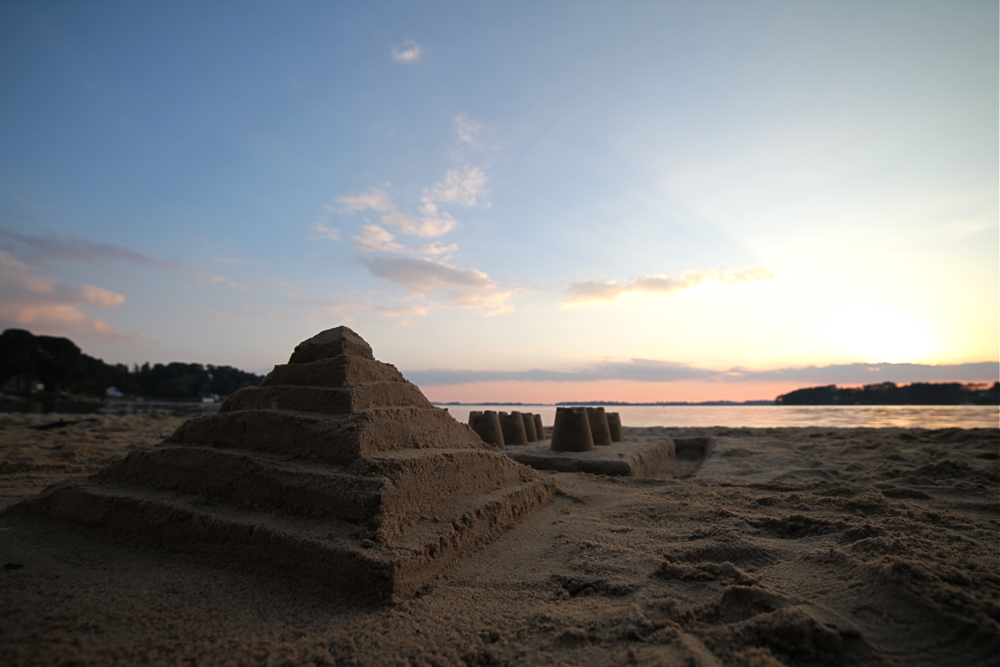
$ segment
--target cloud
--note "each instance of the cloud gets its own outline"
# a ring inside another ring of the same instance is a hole
[[[205,281],[221,284],[242,291],[246,289],[236,282],[207,270],[196,264],[179,259],[160,260],[119,245],[96,242],[75,237],[60,238],[53,235],[37,236],[26,235],[6,230],[0,230],[0,247],[5,248],[9,255],[17,258],[25,264],[38,268],[51,269],[53,261],[73,261],[100,265],[108,262],[121,261],[140,266],[169,270],[182,270],[190,273]]]
[[[466,167],[461,170],[448,170],[443,180],[423,190],[419,207],[419,215],[415,215],[399,210],[389,194],[382,188],[373,188],[357,194],[340,196],[334,199],[335,204],[326,205],[327,210],[346,214],[369,211],[379,212],[382,225],[392,227],[407,235],[429,238],[442,236],[459,227],[459,223],[450,214],[439,210],[439,203],[456,204],[468,207],[476,206],[481,198],[486,196],[487,174],[479,167]],[[370,229],[354,239],[363,245],[362,249],[384,246],[370,237],[374,232]],[[431,249],[433,254],[441,254],[436,246],[426,246]],[[401,246],[390,252],[403,252]],[[314,229],[318,229],[323,223],[315,223]],[[329,231],[339,233],[338,229]]]
[[[474,270],[460,269],[443,263],[421,258],[385,257],[373,257],[360,260],[366,265],[373,276],[384,279],[399,285],[414,293],[425,294],[436,289],[456,286],[477,289],[493,288],[495,284],[485,273]]]
[[[55,288],[55,282],[50,279],[33,276],[28,273],[29,267],[6,251],[0,250],[0,274],[9,285],[14,284],[20,289],[39,294],[51,294]]]
[[[51,279],[32,275],[33,268],[4,251],[0,252],[0,327],[32,328],[37,332],[86,339],[97,337],[109,339],[118,342],[129,342],[128,338],[117,332],[101,319],[92,319],[83,311],[82,306],[91,306],[104,309],[112,309],[124,303],[125,296],[90,284],[75,286],[60,284]]]
[[[1000,362],[977,362],[951,365],[933,365],[909,363],[862,363],[840,364],[821,367],[816,366],[794,367],[755,371],[736,368],[722,376],[725,381],[779,382],[783,381],[822,386],[833,384],[846,385],[858,385],[885,382],[905,383],[920,382],[965,382],[996,381],[1000,376]]]
[[[371,188],[369,191],[354,195],[348,195],[339,197],[334,200],[341,204],[341,211],[345,213],[357,212],[372,209],[379,212],[386,213],[395,210],[395,207],[386,191],[376,188]],[[332,211],[337,209],[328,205],[327,209]]]
[[[454,121],[455,131],[460,141],[476,148],[480,148],[481,144],[478,138],[483,128],[482,124],[472,119],[466,114],[462,113],[457,116]]]
[[[399,211],[386,192],[376,187],[360,194],[340,196],[335,199],[341,213],[349,213],[373,210],[381,214],[381,221],[385,224],[396,228],[406,234],[424,237],[432,237],[441,236],[458,227],[458,222],[448,214],[438,212],[434,200],[426,195],[420,208],[421,216],[415,216]],[[337,210],[337,207],[327,205],[328,210]]]
[[[83,302],[103,308],[114,308],[125,302],[125,296],[102,288],[90,285],[82,285],[78,288]]]
[[[409,64],[417,62],[423,53],[423,48],[413,40],[407,39],[402,42],[392,45],[391,50],[393,61]]]
[[[420,207],[421,217],[411,216],[397,211],[393,211],[385,214],[381,218],[384,223],[394,226],[404,233],[421,237],[432,237],[443,236],[459,226],[459,224],[453,217],[446,213],[439,213],[434,203],[426,202]]]
[[[399,253],[407,252],[407,248],[401,244],[395,242],[395,236],[379,226],[370,224],[362,224],[359,235],[352,237],[361,251],[372,253],[378,252]]]
[[[316,240],[340,240],[340,230],[326,225],[322,222],[315,222],[311,228],[314,233],[310,238]]]
[[[404,306],[400,307],[382,306],[376,306],[371,309],[382,315],[390,317],[398,317],[403,315],[426,316],[429,310],[427,306]]]
[[[453,244],[445,246],[435,242],[427,245],[421,246],[418,251],[421,254],[434,256],[445,255],[455,252],[458,248],[457,244]]]
[[[624,362],[603,362],[568,371],[537,369],[523,371],[434,369],[405,372],[407,379],[419,385],[452,385],[498,381],[578,382],[609,380],[620,380],[642,382],[675,382],[689,380],[703,380],[727,383],[767,383],[790,382],[791,388],[831,385],[856,385],[890,382],[901,384],[917,382],[994,382],[1000,375],[1000,362],[985,362],[949,365],[900,364],[845,364],[822,367],[814,366],[755,371],[736,368],[724,371],[699,368],[687,364],[653,360],[634,359]]]
[[[141,341],[155,345],[159,345],[160,342],[152,339],[139,332],[134,331],[131,335],[136,339]]]
[[[406,316],[426,316],[433,306],[423,305],[401,306],[380,306],[369,303],[344,302],[314,301],[308,303],[319,306],[339,316],[349,311],[371,311],[386,317],[395,318]]]
[[[436,201],[441,202],[452,202],[471,207],[476,205],[477,197],[485,196],[487,176],[479,167],[466,167],[462,173],[457,170],[449,170],[442,182],[436,183],[432,189],[426,190],[422,199],[425,204]]]
[[[462,289],[450,291],[445,297],[463,308],[478,309],[485,310],[487,315],[491,316],[514,312],[515,308],[505,302],[514,294],[514,290],[493,289],[479,290]]]
[[[488,370],[484,371],[435,369],[422,371],[406,371],[406,378],[419,385],[447,385],[497,381],[577,382],[608,380],[628,380],[652,382],[664,382],[711,378],[717,375],[715,371],[698,368],[685,364],[651,360],[635,359],[624,362],[601,362],[580,369],[564,371],[537,369],[518,371]]]
[[[366,223],[361,225],[358,235],[350,237],[356,242],[358,250],[368,253],[414,254],[434,256],[446,255],[455,252],[458,248],[457,244],[445,245],[436,242],[420,246],[419,248],[411,248],[395,241],[396,237],[385,229],[376,225]]]
[[[747,282],[772,280],[777,277],[774,271],[760,266],[731,273],[719,267],[706,272],[687,271],[679,279],[661,275],[654,275],[638,278],[623,286],[614,281],[587,281],[572,283],[568,290],[570,298],[562,302],[563,306],[604,301],[613,301],[627,292],[643,292],[668,295],[675,295],[692,289],[708,281],[712,281],[731,286]]]
[[[502,288],[481,271],[457,268],[448,264],[425,258],[395,257],[371,257],[360,260],[374,276],[401,286],[411,293],[422,296],[436,290],[451,288],[444,297],[460,307],[486,310],[490,316],[514,311],[513,307],[505,303],[515,290],[509,287]]]
[[[212,272],[196,264],[187,262],[183,260],[173,260],[179,268],[180,267],[204,281],[221,284],[239,291],[245,292],[249,289],[230,279]]]
[[[176,261],[159,261],[149,256],[115,244],[100,243],[74,237],[64,239],[52,235],[40,236],[29,236],[6,230],[0,230],[0,243],[27,263],[37,267],[51,268],[49,261],[76,261],[96,264],[105,261],[123,261],[138,265],[162,268],[176,268]]]

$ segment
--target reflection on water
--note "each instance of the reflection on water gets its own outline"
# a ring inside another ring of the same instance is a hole
[[[620,412],[623,425],[635,427],[659,426],[674,427],[750,427],[765,428],[818,426],[827,427],[973,428],[1000,428],[1000,407],[996,406],[605,406],[606,411]],[[9,411],[47,413],[92,413],[114,415],[144,415],[156,410],[167,415],[188,418],[217,412],[221,403],[181,402],[61,402],[50,403],[22,403],[2,406]],[[522,411],[540,414],[546,426],[552,426],[556,407],[549,405],[448,405],[444,406],[457,421],[467,423],[470,410]]]
[[[713,426],[769,428],[818,426],[823,427],[861,427],[876,428],[889,427],[912,428],[1000,428],[1000,406],[770,406],[604,406],[607,411],[619,412],[624,426],[709,427]],[[540,414],[546,426],[552,426],[556,408],[550,405],[502,405],[498,406],[454,405],[443,405],[456,420],[467,423],[470,410],[486,410],[530,412]]]

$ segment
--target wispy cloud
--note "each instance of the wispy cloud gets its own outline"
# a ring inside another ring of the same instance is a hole
[[[368,268],[372,275],[395,283],[416,294],[425,294],[436,289],[456,286],[475,289],[485,289],[495,287],[495,283],[484,273],[476,270],[460,269],[444,263],[422,258],[390,257],[370,257],[361,260]]]
[[[74,237],[62,238],[53,235],[35,236],[21,234],[7,230],[0,230],[0,245],[25,262],[34,266],[51,269],[51,261],[74,261],[95,264],[110,261],[122,261],[138,265],[169,269],[178,267],[178,260],[157,260],[152,257],[115,244],[102,243]]]
[[[448,213],[439,209],[439,204],[454,204],[474,208],[487,193],[487,176],[482,168],[467,166],[462,169],[448,170],[442,180],[423,190],[416,215],[400,210],[389,193],[383,188],[375,187],[357,194],[336,197],[333,204],[325,205],[328,211],[344,214],[372,211],[380,214],[381,227],[368,224],[359,237],[351,237],[361,245],[361,249],[367,252],[375,252],[367,248],[384,247],[384,242],[371,239],[375,229],[382,229],[386,226],[394,228],[403,234],[427,238],[440,237],[459,227],[459,222]],[[433,254],[441,254],[439,246],[428,246]],[[397,248],[390,252],[402,252]],[[336,233],[340,230],[330,230]]]
[[[75,237],[62,238],[53,235],[33,236],[0,229],[0,248],[32,267],[51,270],[53,261],[70,261],[102,265],[119,261],[134,265],[169,270],[180,270],[188,272],[205,281],[225,285],[236,290],[246,290],[239,283],[208,270],[194,263],[176,258],[160,260],[120,245],[96,242]]]
[[[341,205],[340,210],[345,213],[358,212],[370,209],[383,213],[387,213],[396,209],[390,197],[384,190],[377,188],[371,188],[370,190],[356,195],[347,195],[336,198],[336,201]],[[328,205],[327,209],[332,211],[338,209]]]
[[[446,246],[436,242],[419,247],[418,252],[423,255],[434,256],[448,255],[448,254],[456,252],[458,248],[457,244],[453,244]]]
[[[379,225],[366,218],[352,237],[358,251],[368,256],[360,259],[374,277],[399,285],[412,295],[422,297],[439,290],[444,291],[443,298],[457,307],[484,310],[488,316],[514,311],[513,307],[507,303],[517,288],[500,286],[481,271],[459,268],[448,263],[451,254],[458,252],[458,245],[436,241],[412,246],[400,241],[394,232],[425,238],[442,237],[459,226],[458,220],[438,207],[448,205],[477,207],[487,195],[487,174],[481,167],[467,165],[462,168],[447,170],[443,179],[422,190],[417,215],[400,209],[387,190],[389,183],[355,194],[339,196],[326,206],[328,211],[345,214],[373,212],[379,214]],[[461,114],[456,120],[456,128],[462,141],[472,143],[482,126]]]
[[[320,221],[314,223],[311,228],[313,233],[309,238],[316,240],[340,240],[340,230],[329,226]]]
[[[139,332],[134,332],[130,335],[134,338],[143,342],[159,346],[160,342],[152,339]]]
[[[376,306],[371,309],[382,315],[389,317],[399,317],[404,315],[411,316],[425,316],[429,313],[429,308],[425,306],[401,306],[397,307],[387,306]]]
[[[466,114],[462,113],[456,117],[454,123],[455,131],[460,142],[465,143],[475,148],[481,147],[479,136],[483,129],[483,125],[479,122],[472,119]]]
[[[102,288],[90,285],[80,285],[78,289],[82,302],[102,308],[114,308],[125,302],[125,296]]]
[[[695,288],[707,281],[712,281],[727,285],[736,285],[748,282],[772,280],[778,276],[771,269],[757,267],[730,273],[720,267],[706,272],[688,271],[678,278],[661,275],[641,277],[623,285],[613,281],[587,281],[572,283],[568,290],[570,298],[562,302],[563,306],[587,303],[614,301],[622,295],[631,292],[643,292],[668,295],[675,295]]]
[[[791,367],[768,370],[751,370],[736,368],[727,371],[722,378],[727,381],[777,382],[786,380],[804,384],[827,385],[831,384],[856,385],[884,382],[906,383],[917,382],[993,382],[1000,378],[1000,362],[976,362],[950,365],[936,365],[909,363],[857,363],[820,366]]]
[[[629,380],[651,382],[666,382],[699,379],[709,379],[718,375],[716,371],[698,368],[685,364],[651,360],[635,359],[621,362],[603,362],[572,370],[555,370],[535,369],[523,371],[488,370],[461,370],[439,369],[406,372],[407,379],[419,385],[441,385],[464,384],[477,382],[510,381],[578,382],[608,380]]]
[[[506,302],[516,291],[512,289],[506,289],[495,286],[490,288],[477,290],[469,289],[452,290],[446,294],[446,298],[463,308],[483,310],[490,316],[514,312],[514,306]]]
[[[435,237],[442,236],[459,227],[459,223],[449,213],[441,213],[433,203],[426,202],[420,206],[420,216],[413,216],[396,211],[382,215],[382,221],[397,228],[405,234],[423,237]]]
[[[224,285],[237,291],[246,292],[248,288],[224,276],[216,274],[196,264],[187,262],[182,260],[177,260],[179,266],[183,268],[203,281]]]
[[[352,237],[361,251],[369,253],[383,252],[388,253],[403,253],[407,251],[406,247],[399,243],[395,242],[395,236],[381,227],[371,224],[362,224],[358,235]]]
[[[389,318],[410,317],[419,317],[426,316],[437,304],[425,305],[391,306],[384,306],[376,305],[370,302],[347,302],[313,301],[308,303],[319,306],[328,311],[339,316],[344,316],[347,312],[370,311]]]
[[[572,370],[557,370],[535,369],[523,371],[438,369],[405,371],[407,379],[419,385],[452,385],[499,381],[558,382],[579,382],[609,380],[618,380],[642,382],[676,382],[690,380],[703,380],[730,383],[748,382],[752,383],[789,381],[800,387],[832,384],[847,385],[869,384],[889,381],[902,384],[916,382],[993,382],[1000,374],[1000,362],[985,362],[949,365],[899,364],[844,364],[821,367],[795,367],[756,371],[736,368],[724,371],[700,368],[686,364],[653,360],[634,359],[620,362],[603,362]]]
[[[412,294],[422,296],[440,289],[448,289],[445,298],[460,307],[486,310],[487,314],[494,315],[513,311],[513,307],[506,303],[515,290],[510,287],[501,287],[481,271],[458,268],[445,263],[424,258],[374,256],[361,260],[373,276],[399,285]]]
[[[425,190],[424,195],[422,199],[424,203],[441,202],[457,203],[469,207],[475,206],[479,197],[485,196],[487,178],[483,170],[478,167],[467,167],[463,171],[453,170],[448,171],[443,181],[435,184],[433,188]]]
[[[399,43],[392,45],[391,50],[392,58],[397,62],[406,64],[410,64],[418,62],[424,50],[421,46],[411,39],[407,39]]]
[[[92,319],[83,311],[83,305],[104,309],[113,309],[125,302],[125,296],[93,285],[70,286],[33,274],[33,268],[4,251],[0,252],[0,327],[28,327],[51,334],[88,339],[95,336],[120,342],[129,342],[128,338],[113,329],[102,319]]]
[[[373,276],[396,284],[415,294],[423,294],[445,287],[462,287],[474,289],[487,289],[497,286],[484,272],[470,269],[459,269],[444,263],[422,258],[400,257],[370,257],[361,260]]]
[[[422,237],[437,237],[448,233],[458,226],[458,222],[449,214],[439,212],[432,199],[424,198],[419,210],[421,215],[415,216],[399,211],[388,194],[379,188],[373,188],[365,192],[355,195],[345,195],[335,199],[341,213],[362,212],[366,210],[373,210],[381,214],[381,223],[393,227],[406,234]],[[328,206],[328,209],[337,210],[337,207]]]

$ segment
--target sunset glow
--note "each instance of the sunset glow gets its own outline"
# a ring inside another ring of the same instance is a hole
[[[73,338],[85,352],[111,363],[200,362],[265,372],[300,341],[333,326],[348,324],[435,400],[549,402],[566,400],[685,401],[768,399],[803,386],[891,381],[997,381],[1000,367],[1000,270],[997,4],[901,2],[777,3],[262,3],[197,5],[184,3],[2,3],[0,12],[0,327]]]

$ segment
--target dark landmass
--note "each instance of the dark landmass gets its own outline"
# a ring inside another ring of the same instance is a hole
[[[891,382],[886,382],[858,387],[840,387],[833,385],[800,389],[778,396],[775,400],[776,405],[961,405],[965,404],[980,405],[1000,405],[1000,382],[963,384],[958,382],[946,383],[915,383],[907,385],[897,385]]]
[[[115,396],[180,401],[200,401],[203,397],[226,396],[243,387],[258,385],[264,377],[228,366],[217,366],[194,363],[145,364],[131,368],[124,364],[110,365],[99,359],[84,354],[77,345],[67,338],[34,335],[26,330],[9,329],[0,334],[0,389],[5,393],[42,399],[59,395],[100,397]]]

